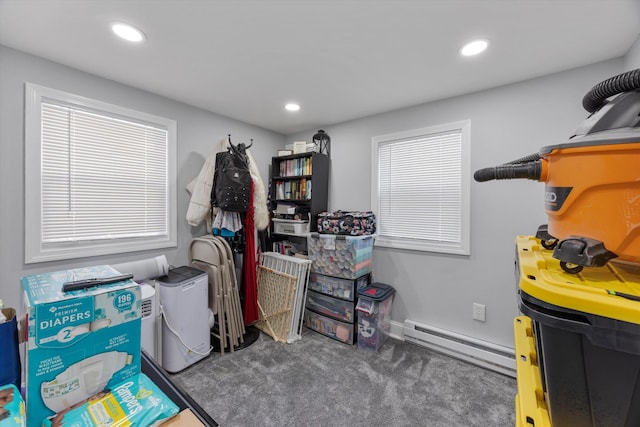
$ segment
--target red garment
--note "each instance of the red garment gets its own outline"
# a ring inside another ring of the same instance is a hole
[[[243,306],[244,323],[246,327],[259,319],[259,314],[257,300],[257,263],[255,245],[254,210],[253,203],[250,203],[245,216],[245,245],[243,261],[242,288],[244,297]],[[250,190],[250,200],[253,201],[254,185],[252,180]]]

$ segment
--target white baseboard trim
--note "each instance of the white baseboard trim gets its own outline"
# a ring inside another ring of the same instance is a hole
[[[509,376],[516,378],[515,353],[513,349],[441,329],[408,320],[404,322],[391,321],[389,335],[394,338],[421,346]]]

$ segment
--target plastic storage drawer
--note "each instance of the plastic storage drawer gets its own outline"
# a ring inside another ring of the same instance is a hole
[[[354,303],[318,293],[310,290],[307,294],[306,305],[307,308],[315,312],[346,322],[353,323],[355,319],[355,310]]]
[[[564,272],[550,250],[544,249],[536,238],[520,236],[517,240],[517,265],[520,311],[532,320],[532,334],[535,338],[540,375],[549,410],[551,424],[555,427],[615,427],[640,426],[640,312],[640,303],[636,300],[640,295],[640,265],[610,261],[605,268],[585,268],[579,276]]]
[[[371,272],[372,259],[374,236],[352,236],[330,235],[315,233],[310,233],[307,238],[309,259],[312,261],[311,271],[330,276],[350,279],[354,279]]]
[[[318,292],[335,297],[350,301],[355,301],[358,290],[366,286],[370,283],[370,274],[366,274],[356,279],[346,279],[333,277],[315,273],[311,273],[309,280],[309,289]]]
[[[357,335],[356,334],[355,329],[358,325],[339,321],[305,309],[305,317],[304,315],[305,326],[313,330],[329,337],[348,344],[354,344]]]

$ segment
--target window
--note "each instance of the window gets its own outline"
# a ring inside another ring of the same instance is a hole
[[[25,138],[25,198],[25,263],[31,263],[177,246],[176,198],[176,125],[175,121],[27,83],[26,91]]]
[[[372,170],[372,208],[376,213],[378,234],[376,246],[469,255],[469,192],[470,166],[469,143],[470,121],[463,121],[443,125],[376,137],[372,138],[373,165]]]

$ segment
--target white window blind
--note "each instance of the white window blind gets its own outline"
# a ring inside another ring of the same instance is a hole
[[[167,194],[167,130],[62,106],[42,103],[42,239],[44,244],[66,241],[105,240],[164,235],[168,235]]]
[[[175,213],[175,168],[170,157],[175,151],[175,122],[45,88],[29,85],[27,124],[28,142],[25,168],[27,172],[27,214],[26,262],[34,262],[175,246],[176,238]]]
[[[466,142],[468,130],[468,122],[454,124],[406,132],[374,138],[374,188],[372,192],[378,225],[377,245],[413,249],[468,254],[468,160]]]

